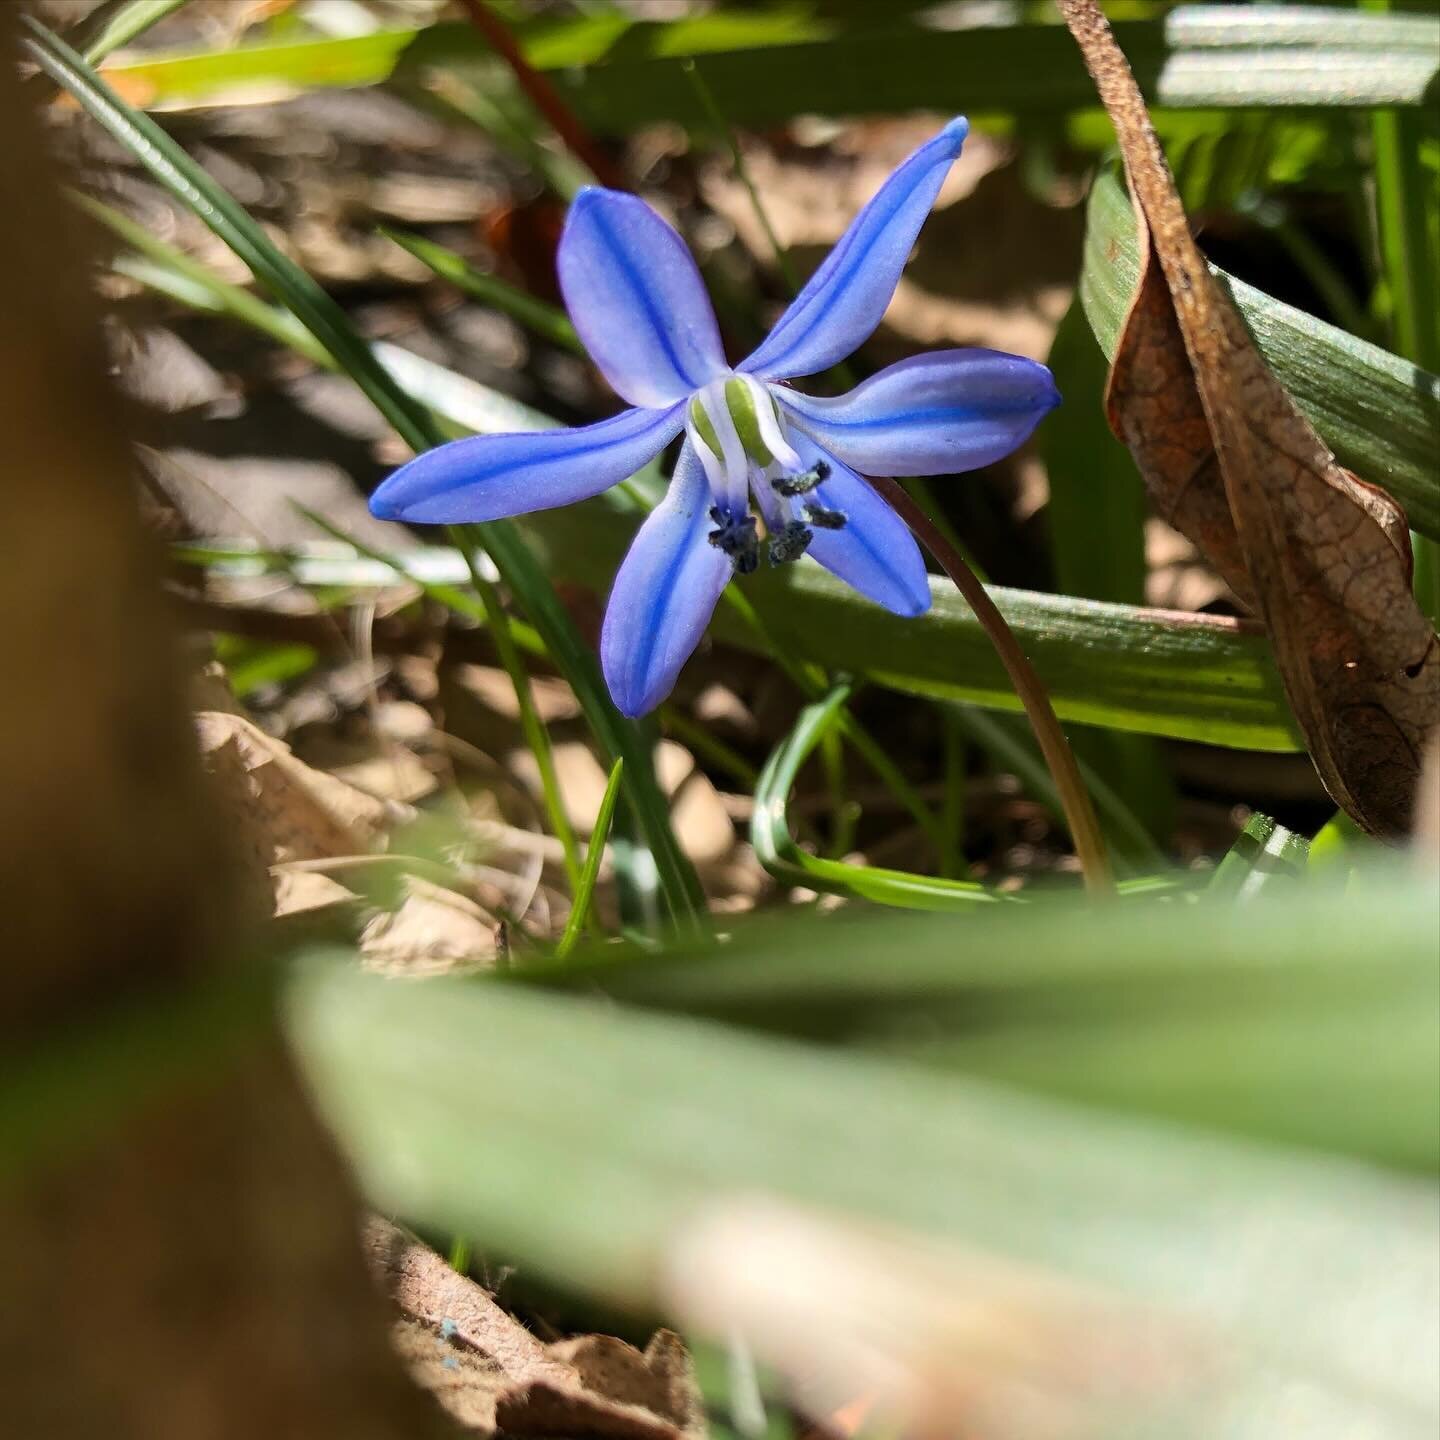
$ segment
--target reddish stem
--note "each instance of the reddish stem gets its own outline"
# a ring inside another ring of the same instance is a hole
[[[457,0],[474,27],[509,66],[522,89],[570,151],[586,166],[600,183],[612,188],[624,188],[623,179],[615,165],[599,146],[548,78],[529,63],[506,24],[490,10],[484,0]]]
[[[1088,889],[1095,894],[1114,894],[1114,879],[1103,835],[1073,752],[1061,728],[1046,689],[990,595],[962,557],[897,480],[883,477],[867,477],[920,541],[930,551],[972,609],[994,647],[1023,706],[1043,756],[1053,778]]]

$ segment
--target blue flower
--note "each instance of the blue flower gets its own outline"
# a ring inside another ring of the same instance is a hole
[[[421,524],[479,522],[555,507],[591,497],[635,473],[683,430],[686,436],[666,497],[643,523],[615,579],[602,631],[601,658],[611,695],[626,716],[646,714],[668,695],[731,576],[807,554],[877,603],[906,616],[922,614],[930,602],[925,563],[906,526],[860,476],[949,474],[989,464],[1018,447],[1059,397],[1047,368],[1019,357],[978,349],[936,351],[894,364],[839,398],[806,396],[778,382],[823,371],[852,353],[879,324],[926,215],[966,135],[966,121],[957,118],[901,164],[852,224],[758,349],[736,367],[727,364],[714,315],[695,265],[678,234],[639,198],[599,187],[582,190],[571,207],[558,254],[559,278],[570,315],[592,359],[631,408],[610,419],[578,428],[465,438],[422,454],[384,481],[371,500],[373,514]],[[751,507],[752,496],[766,530],[762,541]]]

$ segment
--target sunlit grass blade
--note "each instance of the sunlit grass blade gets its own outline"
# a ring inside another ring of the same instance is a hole
[[[87,28],[94,36],[85,44],[84,57],[89,64],[98,65],[110,54],[136,39],[151,27],[186,4],[189,0],[121,0],[104,6],[86,21]]]
[[[1256,628],[1221,618],[1151,610],[991,586],[991,592],[1041,675],[1061,719],[1246,748],[1289,751],[1301,748],[1265,639]],[[908,693],[969,701],[988,708],[1016,711],[1019,704],[973,613],[947,586],[933,585],[931,611],[919,621],[892,615],[817,567],[804,563],[748,576],[743,592],[766,626],[767,641],[733,608],[722,604],[711,623],[712,634],[747,650],[774,655],[774,642],[835,674],[854,674]],[[537,540],[553,573],[598,589],[605,586],[635,522],[603,500],[526,517],[525,530]]]
[[[994,587],[999,604],[1039,667],[1062,719],[1239,748],[1294,752],[1301,746],[1265,641],[1255,628],[1218,618],[1119,606]],[[965,702],[1013,713],[1015,699],[967,606],[937,590],[930,613],[920,622],[890,615],[816,567],[801,564],[788,573],[751,576],[747,593],[767,618],[767,626],[806,659],[906,693]],[[554,575],[598,589],[605,587],[634,529],[635,517],[606,497],[581,507],[527,517],[526,525]],[[196,563],[240,567],[246,574],[295,571],[310,584],[393,584],[397,574],[330,550],[300,547],[268,560],[263,548],[215,545],[178,547],[175,553]],[[401,572],[434,583],[465,585],[465,560],[454,550],[431,547],[400,560]],[[737,611],[722,605],[711,624],[713,633],[726,643],[774,658],[773,646]]]
[[[1433,539],[1440,538],[1440,470],[1434,459],[1440,452],[1440,377],[1270,297],[1251,286],[1217,271],[1238,305],[1264,357],[1342,463],[1362,477],[1387,489],[1405,507],[1412,528]],[[1134,217],[1124,186],[1112,172],[1099,177],[1091,194],[1080,291],[1090,323],[1107,354],[1111,354],[1138,277]]]
[[[797,845],[789,829],[788,799],[802,764],[835,724],[854,687],[849,682],[835,684],[822,700],[803,709],[793,728],[770,757],[755,788],[750,840],[757,858],[770,874],[784,883],[861,898],[896,907],[935,910],[964,910],[1002,898],[977,884],[853,864],[810,855]]]
[[[428,411],[397,384],[333,299],[311,277],[275,247],[258,224],[149,117],[128,107],[77,54],[28,16],[26,48],[44,71],[62,86],[172,194],[188,206],[248,265],[255,277],[301,321],[413,450],[422,451],[448,438]],[[583,641],[547,577],[511,523],[502,521],[469,528],[537,629],[576,694],[599,742],[609,755],[626,757],[626,792],[650,846],[673,920],[684,926],[697,925],[703,902],[698,881],[672,830],[648,750],[635,727],[621,717],[609,700],[596,658]]]
[[[457,253],[422,237],[382,227],[380,232],[425,264],[436,274],[451,283],[471,297],[506,314],[534,333],[573,353],[584,354],[583,348],[573,325],[563,310],[536,299],[495,276],[478,271]]]
[[[1218,865],[1208,888],[1211,895],[1239,901],[1250,899],[1274,886],[1275,882],[1296,882],[1305,876],[1309,858],[1309,846],[1304,838],[1264,814],[1255,813],[1248,819],[1241,834]]]
[[[623,766],[623,759],[616,759],[610,772],[589,842],[579,882],[575,888],[573,905],[564,930],[555,950],[555,959],[562,960],[568,957],[578,943],[589,918],[604,852],[610,832]]]

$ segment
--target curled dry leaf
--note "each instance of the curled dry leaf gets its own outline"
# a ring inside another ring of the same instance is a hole
[[[704,1413],[690,1358],[678,1335],[658,1330],[644,1353],[614,1337],[588,1335],[546,1346],[477,1284],[451,1268],[439,1255],[390,1224],[374,1218],[366,1228],[365,1244],[374,1272],[400,1312],[393,1338],[413,1377],[458,1421],[478,1435],[595,1437],[599,1440],[693,1440],[705,1434]]]
[[[1389,495],[1341,468],[1262,359],[1234,305],[1199,252],[1134,78],[1095,0],[1059,0],[1119,137],[1135,206],[1142,276],[1116,348],[1108,395],[1110,423],[1132,451],[1160,514],[1199,546],[1231,588],[1265,620],[1288,695],[1320,777],[1339,806],[1369,832],[1393,837],[1409,830],[1425,738],[1440,718],[1440,645],[1412,593],[1408,535],[1403,510]]]

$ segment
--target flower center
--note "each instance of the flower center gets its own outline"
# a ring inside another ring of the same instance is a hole
[[[736,574],[751,574],[759,564],[760,543],[750,505],[752,491],[766,525],[768,560],[776,566],[803,556],[813,539],[813,528],[838,529],[847,521],[844,513],[804,499],[829,476],[829,466],[822,462],[807,468],[788,438],[783,414],[768,388],[748,376],[733,374],[712,382],[692,396],[687,413],[686,431],[705,469],[715,503],[709,513],[716,527],[707,538],[730,558]]]

